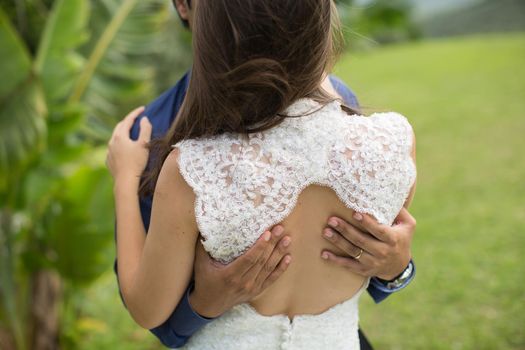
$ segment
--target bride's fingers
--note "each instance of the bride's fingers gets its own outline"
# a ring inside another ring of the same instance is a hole
[[[139,106],[126,115],[126,116],[123,120],[124,122],[129,124],[130,123],[132,124],[135,119],[145,110],[145,107],[143,106]]]
[[[358,247],[347,239],[341,234],[335,230],[331,228],[325,228],[323,231],[323,237],[331,243],[340,249],[350,257],[355,256],[359,254],[361,248]]]
[[[122,120],[118,123],[113,130],[110,140],[114,140],[122,136],[129,137],[129,133],[132,127],[135,120],[146,108],[142,106],[135,109],[131,112]]]
[[[363,259],[366,252],[363,252],[361,258],[358,260],[351,258],[343,257],[335,255],[334,253],[327,250],[324,250],[321,255],[323,259],[342,267],[346,268],[355,273],[363,276],[367,277],[366,267],[359,261]]]
[[[377,239],[381,241],[389,244],[393,242],[393,238],[391,235],[391,227],[389,226],[378,223],[376,219],[375,219],[369,215],[360,213],[355,213],[354,216],[355,219],[358,220],[365,230],[372,235]]]
[[[119,128],[119,132],[129,132],[131,129],[134,123],[135,119],[139,116],[144,112],[145,108],[146,107],[142,106],[137,108],[132,111],[121,121],[117,127]]]
[[[411,232],[415,231],[415,228],[417,224],[416,219],[409,213],[407,209],[403,208],[402,208],[395,220],[395,225],[394,223],[393,229],[399,230],[400,227],[407,226],[411,229]]]
[[[146,144],[150,141],[152,132],[152,126],[147,117],[143,117],[140,121],[140,131],[138,139],[138,141],[144,144]]]
[[[339,235],[334,235],[331,240],[336,240],[341,236],[341,238],[349,242],[354,246],[357,247],[357,254],[361,248],[369,252],[373,255],[381,255],[383,243],[368,233],[364,232],[343,220],[338,218],[331,218],[328,223],[331,229],[332,229]],[[349,256],[357,256],[353,252],[349,252]]]

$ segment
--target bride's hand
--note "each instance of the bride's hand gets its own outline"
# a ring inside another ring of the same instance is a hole
[[[138,186],[141,175],[147,164],[149,153],[147,146],[151,137],[152,127],[146,116],[140,119],[140,133],[138,139],[135,141],[130,138],[130,131],[136,118],[144,111],[144,107],[139,107],[131,112],[120,122],[116,125],[111,138],[108,144],[108,151],[106,160],[106,164],[116,184],[119,183],[126,183]]]

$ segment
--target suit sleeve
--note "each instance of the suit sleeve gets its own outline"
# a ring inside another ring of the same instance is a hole
[[[201,316],[193,310],[189,302],[189,295],[193,287],[191,284],[175,310],[165,323],[155,328],[150,330],[162,343],[165,347],[174,348],[182,347],[194,333],[213,320]]]

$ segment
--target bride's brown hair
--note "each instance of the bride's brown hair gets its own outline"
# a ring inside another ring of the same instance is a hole
[[[193,37],[193,51],[194,61],[187,93],[176,120],[164,137],[151,142],[152,166],[146,173],[140,189],[141,195],[152,194],[164,161],[171,150],[171,146],[184,139],[215,135],[227,132],[246,134],[262,131],[274,127],[288,117],[284,112],[291,103],[300,98],[311,98],[325,105],[335,99],[320,88],[321,81],[332,67],[338,52],[341,35],[337,11],[332,0],[200,0],[194,2]]]

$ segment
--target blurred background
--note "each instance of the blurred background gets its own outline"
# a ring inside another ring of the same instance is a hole
[[[377,349],[525,349],[525,130],[525,0],[357,0],[338,2],[348,45],[334,72],[355,91],[365,112],[393,109],[406,115],[416,130],[418,154],[418,189],[411,211],[419,222],[413,250],[418,276],[408,288],[376,306],[369,297],[362,298],[361,325]],[[0,0],[0,217],[0,350],[91,349],[163,349],[154,337],[134,324],[121,303],[111,265],[114,260],[112,183],[104,165],[105,147],[115,123],[134,107],[146,104],[177,81],[191,65],[191,36],[179,22],[169,0]]]

